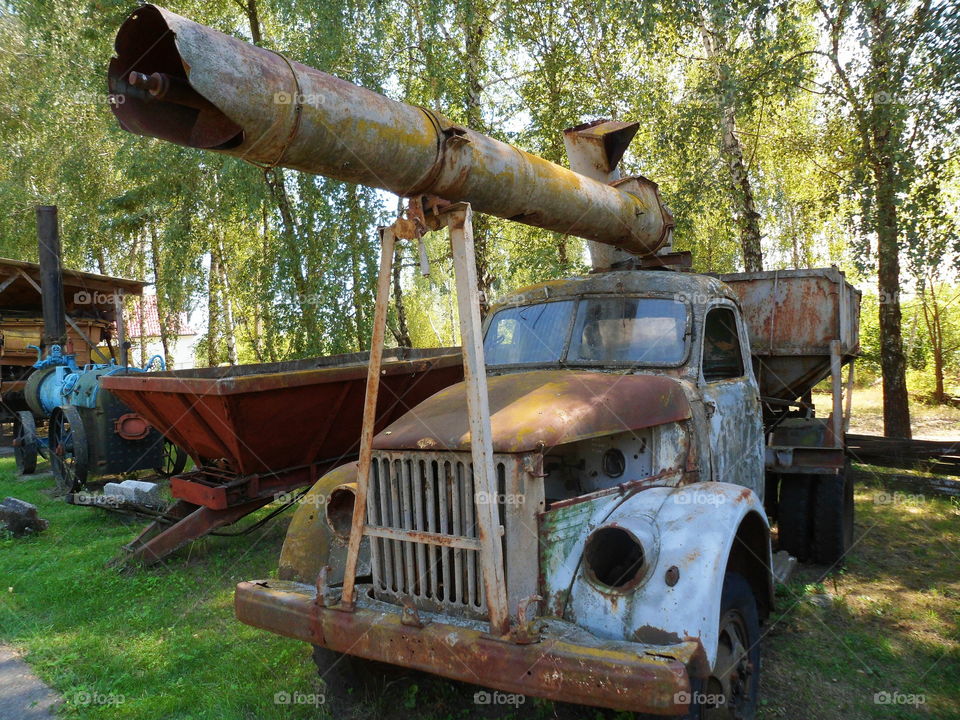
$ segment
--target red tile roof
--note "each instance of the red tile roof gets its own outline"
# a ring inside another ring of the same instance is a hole
[[[144,336],[149,337],[160,337],[160,324],[157,307],[157,295],[149,294],[133,300],[131,307],[125,316],[127,336],[131,338],[137,338],[141,336],[140,314],[142,309],[144,315]],[[171,334],[180,336],[197,334],[189,325],[186,313],[182,313],[176,318],[175,327],[169,328]]]

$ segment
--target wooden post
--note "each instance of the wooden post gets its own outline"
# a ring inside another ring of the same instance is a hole
[[[832,340],[830,344],[831,362],[832,411],[832,423],[835,447],[843,448],[843,419],[844,415],[842,401],[842,372],[841,367],[842,361],[840,353],[840,340]]]
[[[117,335],[119,358],[119,364],[124,367],[128,365],[128,351],[126,347],[126,335],[125,328],[123,294],[122,289],[117,288],[114,293],[115,319],[117,330]]]
[[[65,321],[65,304],[63,294],[63,276],[57,206],[37,206],[36,210],[41,287],[41,300],[44,324],[43,344],[46,349],[55,344],[63,346],[68,342]]]
[[[851,358],[848,367],[848,373],[845,390],[845,404],[843,428],[844,433],[848,432],[851,417],[852,405],[852,397],[855,373],[854,372],[854,359]]]
[[[478,284],[472,228],[472,211],[469,204],[458,204],[445,212],[449,229],[455,275],[468,413],[471,438],[476,510],[484,588],[490,615],[490,631],[492,635],[504,635],[509,629],[509,613],[503,564],[502,533],[498,515],[496,473],[494,464],[487,383],[478,300]],[[481,503],[476,502],[478,496],[487,499]]]
[[[336,608],[351,611],[355,608],[354,596],[355,577],[362,538],[366,521],[368,484],[372,458],[372,447],[376,418],[376,412],[385,335],[387,311],[389,303],[395,240],[395,232],[393,226],[381,228],[381,255],[374,317],[363,414],[356,494],[346,561],[341,601]]]

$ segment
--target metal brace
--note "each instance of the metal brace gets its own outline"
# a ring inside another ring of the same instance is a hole
[[[517,613],[517,623],[510,629],[510,637],[513,642],[521,645],[532,644],[541,641],[541,626],[536,617],[529,619],[528,614],[530,606],[543,600],[541,596],[535,594],[522,599],[518,602]]]
[[[319,572],[316,581],[316,595],[314,603],[317,607],[325,608],[334,606],[338,603],[340,599],[335,590],[331,590],[327,582],[328,575],[332,570],[331,565],[324,565]]]
[[[401,623],[407,626],[419,628],[423,628],[427,623],[421,620],[417,609],[411,597],[405,595],[401,597],[402,608],[401,615]]]

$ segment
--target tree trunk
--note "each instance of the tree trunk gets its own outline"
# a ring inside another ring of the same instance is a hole
[[[160,243],[155,227],[151,226],[150,230],[151,252],[152,267],[156,294],[156,304],[160,337],[164,359],[168,367],[172,367],[173,361],[169,345],[169,334],[168,321],[173,321],[175,334],[179,335],[180,331],[176,316],[172,314],[169,319],[166,314],[167,310],[165,303],[161,304],[162,282],[160,272]]]
[[[940,305],[935,284],[933,278],[927,278],[923,284],[929,287],[929,296],[926,287],[921,286],[921,301],[925,327],[934,365],[935,387],[933,399],[936,404],[945,404],[946,400],[944,372],[945,368],[945,355],[943,339],[943,328]]]
[[[147,358],[146,314],[147,310],[146,306],[145,296],[141,295],[137,300],[139,305],[138,321],[139,341],[139,355],[140,367],[146,367]]]
[[[396,243],[395,248],[392,270],[393,292],[396,315],[396,328],[393,333],[399,347],[413,347],[407,323],[402,286],[402,267],[403,255],[401,243]]]
[[[879,314],[884,424],[884,433],[887,438],[911,438],[910,415],[906,379],[906,362],[902,339],[902,323],[899,293],[900,285],[899,247],[896,188],[892,160],[888,159],[875,169],[877,220]]]
[[[144,299],[142,295],[136,298],[138,312],[137,322],[139,366],[143,367],[146,363],[147,357],[147,347],[145,307]],[[133,250],[135,266],[134,277],[144,277],[146,273],[146,229],[137,234]],[[128,341],[132,334],[128,327]]]
[[[761,233],[759,225],[760,216],[756,209],[752,186],[744,159],[742,146],[737,134],[736,109],[731,87],[732,81],[730,68],[723,56],[726,51],[726,39],[721,31],[704,19],[701,24],[701,35],[706,54],[715,64],[721,132],[721,151],[728,168],[734,213],[739,227],[741,248],[745,272],[758,272],[763,270],[761,239]]]
[[[230,365],[238,365],[238,359],[236,345],[236,334],[234,320],[232,298],[222,238],[218,236],[216,249],[219,259],[218,265],[220,273],[220,284],[223,303],[222,308],[224,316],[224,335],[227,347],[227,359]]]
[[[876,228],[878,247],[878,267],[879,315],[884,416],[884,432],[886,437],[910,439],[911,435],[909,401],[906,383],[906,363],[902,337],[902,325],[899,293],[900,287],[898,195],[901,190],[899,172],[895,158],[902,150],[902,125],[893,115],[893,106],[878,101],[876,92],[870,104],[868,150],[872,148],[872,167],[876,208]],[[878,3],[870,7],[869,20],[871,34],[870,49],[870,73],[874,86],[888,90],[901,86],[902,78],[894,78],[892,55],[892,46],[896,39],[896,29],[885,5]]]
[[[207,299],[208,307],[207,354],[208,365],[212,367],[220,364],[219,342],[220,308],[220,274],[218,254],[211,251],[210,269],[208,283],[208,295]]]
[[[264,172],[264,178],[280,213],[282,230],[281,234],[290,265],[290,269],[297,295],[297,300],[304,327],[311,331],[316,329],[316,304],[311,296],[311,288],[303,272],[302,256],[298,242],[293,215],[285,185],[285,177],[282,168],[274,168]]]
[[[484,55],[485,36],[490,22],[490,9],[485,0],[474,0],[465,3],[464,16],[461,24],[464,40],[464,84],[466,92],[464,100],[464,112],[466,125],[472,129],[482,133],[486,130],[482,112],[482,92],[485,78]],[[489,217],[479,213],[473,215],[473,231],[476,261],[478,294],[481,318],[485,316],[489,308],[489,299],[492,276],[489,261],[490,254],[489,245],[491,223]]]
[[[363,311],[364,300],[360,287],[362,276],[360,265],[359,251],[354,240],[351,245],[352,299],[353,304],[354,324],[357,351],[362,351],[367,348],[368,336],[365,327]]]

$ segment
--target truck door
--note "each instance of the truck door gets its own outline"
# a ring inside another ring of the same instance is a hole
[[[737,484],[750,487],[762,501],[764,488],[763,431],[759,394],[749,358],[747,336],[734,305],[719,304],[708,309],[704,322],[701,367],[701,388],[710,433],[711,475],[712,480]]]

